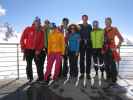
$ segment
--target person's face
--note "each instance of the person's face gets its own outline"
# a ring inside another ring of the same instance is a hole
[[[49,24],[49,21],[45,21],[44,24],[47,26],[49,26],[50,22]]]
[[[70,31],[71,29],[71,33],[77,32],[76,31],[76,27],[75,26],[71,26]]]
[[[97,22],[93,22],[93,29],[98,29],[99,27],[99,23]]]
[[[83,16],[82,19],[83,23],[87,23],[88,19],[88,17],[87,16]]]
[[[106,27],[110,27],[111,25],[111,21],[107,19],[105,19],[105,25]]]
[[[63,21],[63,25],[66,26],[68,25],[68,21]]]
[[[36,28],[38,28],[40,25],[40,23],[36,21],[34,23]]]

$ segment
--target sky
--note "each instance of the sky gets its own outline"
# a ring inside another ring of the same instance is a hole
[[[0,0],[0,23],[8,22],[9,23],[19,32],[22,32],[25,27],[31,25],[33,20],[34,20],[35,16],[39,16],[41,18],[42,22],[46,19],[48,19],[52,22],[54,22],[58,25],[60,24],[63,17],[67,17],[69,18],[71,22],[80,22],[81,18],[82,14],[86,14],[90,17],[89,18],[91,24],[93,20],[99,20],[100,25],[101,29],[105,27],[104,23],[104,19],[107,17],[111,17],[113,21],[113,25],[117,27],[122,34],[127,37],[128,36],[129,38],[133,37],[133,15],[132,10],[133,8],[132,3],[133,5],[133,0]]]

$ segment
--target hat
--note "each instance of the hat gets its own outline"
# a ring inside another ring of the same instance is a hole
[[[35,18],[35,22],[37,22],[41,23],[41,19],[37,16]]]
[[[53,22],[50,24],[51,28],[56,28],[56,24]]]

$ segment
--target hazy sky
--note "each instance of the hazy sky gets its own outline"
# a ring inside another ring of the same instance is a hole
[[[40,16],[43,22],[45,19],[49,19],[50,21],[55,22],[58,24],[60,24],[63,17],[67,17],[73,22],[79,22],[81,19],[81,15],[86,14],[89,16],[89,19],[92,24],[93,19],[94,20],[99,20],[101,28],[102,27],[104,27],[104,21],[105,17],[109,16],[112,17],[114,26],[117,26],[121,33],[123,33],[125,37],[126,36],[133,37],[133,11],[132,13],[133,7],[133,0],[0,0],[0,22],[8,22],[14,26],[17,31],[22,31],[26,25],[31,25],[31,24],[35,16]]]

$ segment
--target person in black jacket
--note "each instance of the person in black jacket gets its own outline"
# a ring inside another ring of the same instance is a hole
[[[62,20],[62,24],[59,28],[59,30],[63,33],[65,40],[65,53],[63,57],[63,61],[62,64],[63,62],[62,66],[63,65],[61,69],[60,75],[58,76],[67,77],[68,69],[68,61],[67,63],[68,59],[68,45],[67,41],[68,37],[68,31],[69,19],[67,18],[63,18]]]
[[[80,28],[80,35],[81,39],[80,44],[80,66],[81,78],[82,78],[85,72],[85,66],[86,68],[87,78],[90,79],[90,75],[91,63],[91,45],[90,34],[92,30],[92,26],[89,24],[88,24],[87,20],[88,22],[88,16],[87,15],[83,15],[82,18],[83,24],[79,24]]]

